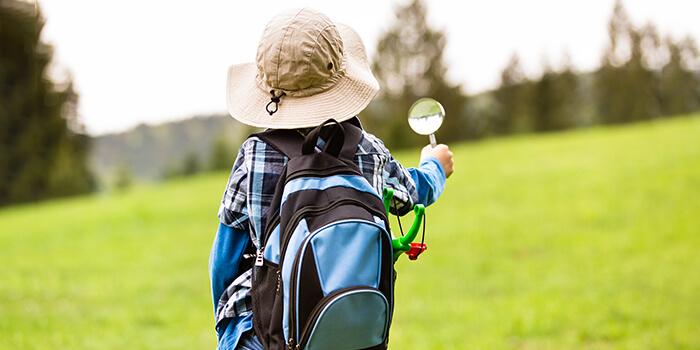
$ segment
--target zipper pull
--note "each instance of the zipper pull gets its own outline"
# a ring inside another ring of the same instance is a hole
[[[276,294],[279,295],[280,293],[281,278],[281,274],[280,270],[277,270],[277,283]]]
[[[263,266],[263,250],[262,248],[258,250],[255,262],[255,266],[259,267]]]

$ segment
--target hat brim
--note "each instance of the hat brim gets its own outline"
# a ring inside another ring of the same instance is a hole
[[[265,108],[271,100],[271,92],[256,81],[257,68],[255,63],[236,64],[229,68],[227,83],[227,106],[230,115],[238,121],[251,126],[265,128],[292,129],[316,126],[331,118],[340,122],[356,116],[372,101],[379,91],[379,85],[371,71],[364,46],[358,34],[351,28],[346,25],[335,23],[343,41],[345,66],[345,74],[335,85],[324,91],[310,96],[296,97],[285,96],[279,102],[275,113],[270,115]]]

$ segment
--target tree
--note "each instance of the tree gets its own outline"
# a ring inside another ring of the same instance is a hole
[[[661,42],[659,38],[658,32],[652,24],[648,25],[636,30],[633,28],[629,31],[632,39],[632,54],[630,59],[624,67],[627,72],[627,81],[626,79],[630,111],[627,120],[633,122],[647,120],[651,118],[658,117],[660,112],[659,103],[659,76],[654,72],[662,67],[657,61],[658,53],[661,49]]]
[[[549,64],[546,64],[544,72],[540,80],[534,83],[532,101],[531,105],[534,118],[534,129],[537,131],[548,131],[554,129],[555,120],[558,116],[559,101],[557,99],[557,89],[555,85],[556,77],[556,72],[554,72]]]
[[[166,165],[163,171],[162,178],[165,179],[169,179],[193,176],[200,172],[200,165],[197,153],[189,149],[179,161],[169,161]]]
[[[618,0],[609,24],[610,46],[603,56],[603,65],[596,73],[596,86],[599,119],[604,123],[611,124],[625,123],[646,120],[659,115],[659,109],[658,77],[654,72],[655,66],[659,64],[658,53],[661,48],[658,33],[651,24],[639,30],[635,29],[629,20],[620,0]]]
[[[182,172],[183,176],[192,176],[199,173],[200,169],[199,160],[196,152],[192,151],[188,151],[185,155],[183,162]]]
[[[530,84],[520,65],[520,58],[515,52],[511,57],[508,64],[501,73],[501,83],[499,88],[494,91],[494,97],[496,104],[494,113],[492,117],[492,126],[494,133],[503,135],[518,132],[522,132],[531,131],[528,110],[530,107],[529,86]]]
[[[625,71],[621,68],[629,59],[631,49],[629,33],[631,28],[631,24],[619,0],[616,3],[613,14],[608,26],[608,30],[610,39],[610,46],[604,54],[602,61],[602,65],[595,74],[596,80],[595,86],[598,115],[599,120],[604,123],[620,123],[626,121],[628,108],[626,105],[627,98],[624,93],[626,87],[625,80]]]
[[[116,169],[114,171],[114,188],[118,191],[123,191],[131,187],[134,181],[133,174],[128,162],[122,160],[116,165]]]
[[[698,74],[698,67],[700,55],[697,45],[691,37],[688,37],[678,43],[670,38],[666,38],[666,45],[669,51],[669,60],[663,67],[661,79],[661,111],[662,115],[669,116],[689,113],[700,109],[700,77]]]
[[[444,34],[429,27],[426,21],[427,8],[421,0],[414,0],[409,5],[396,9],[396,20],[379,41],[376,54],[373,60],[373,72],[380,82],[381,90],[379,98],[362,114],[363,121],[381,138],[391,147],[405,147],[421,145],[426,143],[425,137],[416,135],[409,131],[406,118],[410,107],[420,97],[431,97],[441,102],[447,111],[444,125],[438,133],[439,140],[445,142],[474,137],[468,125],[468,119],[464,112],[466,99],[461,93],[461,88],[447,83],[445,76],[447,69],[443,61],[443,52],[447,41]]]
[[[533,83],[532,94],[530,105],[531,105],[535,131],[552,131],[568,129],[575,126],[576,102],[578,99],[578,84],[576,76],[572,71],[567,60],[567,65],[564,71],[560,72],[556,72],[549,64],[545,63],[544,73],[540,79]]]
[[[582,90],[579,76],[575,72],[568,55],[566,55],[564,69],[556,75],[555,82],[559,104],[557,108],[558,113],[553,121],[552,130],[561,130],[578,127],[582,126],[582,109],[583,105],[581,101],[584,95]]]
[[[0,0],[0,150],[0,205],[40,200],[46,198],[87,192],[94,188],[94,181],[88,169],[86,159],[90,141],[83,131],[76,114],[78,97],[73,90],[70,80],[57,84],[48,79],[47,69],[52,59],[52,47],[40,41],[44,20],[37,4],[14,0]]]
[[[209,169],[214,171],[223,170],[230,170],[237,155],[232,152],[229,144],[225,135],[220,133],[214,140],[209,153]]]

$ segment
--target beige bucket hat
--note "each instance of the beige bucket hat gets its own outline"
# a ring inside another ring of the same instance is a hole
[[[230,115],[242,123],[256,127],[286,129],[314,127],[331,118],[340,122],[354,117],[370,103],[379,91],[379,85],[370,68],[365,48],[359,35],[348,26],[333,22],[325,15],[312,9],[305,8],[283,12],[276,16],[267,24],[260,41],[255,62],[234,65],[229,68],[227,86],[227,104]]]

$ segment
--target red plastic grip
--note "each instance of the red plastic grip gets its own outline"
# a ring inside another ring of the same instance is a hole
[[[406,252],[410,260],[416,260],[421,253],[427,249],[427,245],[425,244],[415,243],[411,243],[411,247],[409,251]]]

